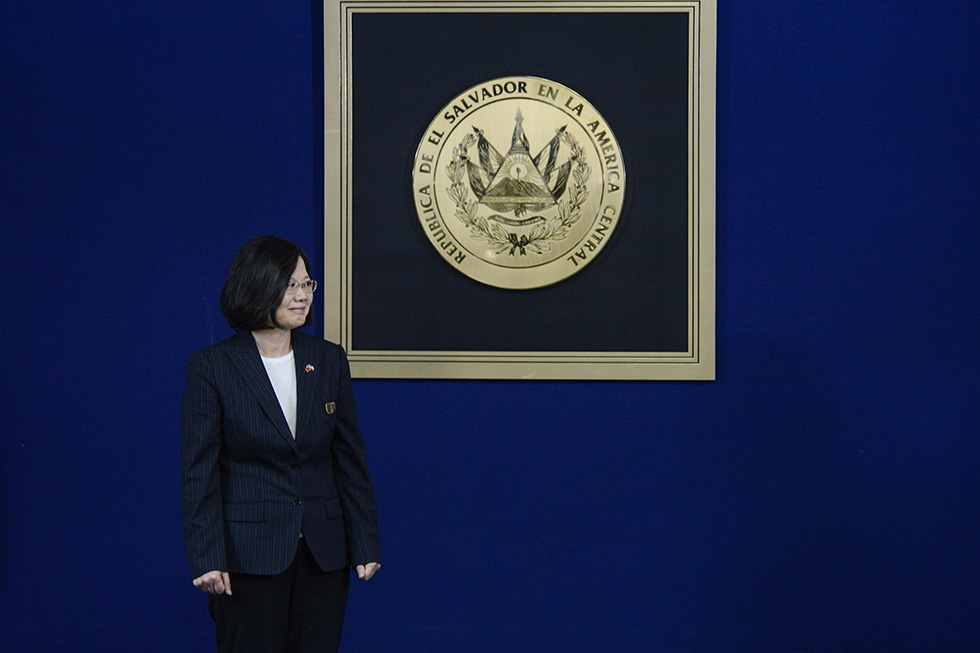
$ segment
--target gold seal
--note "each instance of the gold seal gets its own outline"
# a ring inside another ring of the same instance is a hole
[[[413,194],[420,222],[430,242],[448,263],[474,280],[496,287],[527,290],[552,284],[579,272],[599,254],[621,218],[626,176],[620,148],[608,124],[591,104],[572,90],[556,82],[534,77],[507,77],[484,82],[462,92],[441,110],[425,132],[416,154],[413,175]]]

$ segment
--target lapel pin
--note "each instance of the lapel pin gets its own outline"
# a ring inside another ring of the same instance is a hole
[[[325,409],[327,414],[333,414],[335,411],[335,402],[329,402],[325,404]]]
[[[305,369],[306,373],[313,372],[315,368],[314,367],[312,364],[306,364]]]

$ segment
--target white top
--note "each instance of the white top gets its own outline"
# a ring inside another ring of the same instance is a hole
[[[293,437],[296,438],[297,396],[297,384],[293,350],[286,355],[276,358],[261,357]]]

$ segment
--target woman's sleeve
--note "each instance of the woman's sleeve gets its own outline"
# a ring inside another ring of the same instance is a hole
[[[225,571],[226,567],[219,468],[218,459],[221,445],[222,407],[215,385],[213,367],[206,351],[198,351],[191,356],[188,367],[181,414],[182,509],[185,538],[192,579],[213,570]]]
[[[381,562],[375,499],[373,488],[367,466],[365,445],[358,428],[349,365],[344,349],[338,346],[340,361],[340,372],[336,427],[331,446],[336,483],[343,510],[351,562],[354,566],[371,562]]]

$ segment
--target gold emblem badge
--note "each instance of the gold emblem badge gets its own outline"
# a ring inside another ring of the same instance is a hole
[[[626,177],[620,148],[609,126],[595,108],[576,93],[558,83],[535,77],[510,77],[491,80],[464,91],[443,108],[428,127],[417,150],[413,175],[413,193],[418,215],[428,239],[445,260],[472,279],[500,288],[527,289],[553,284],[579,271],[598,255],[621,218]]]
[[[335,411],[336,405],[335,407],[335,402],[329,402],[325,404],[325,409],[327,414],[333,414]]]

